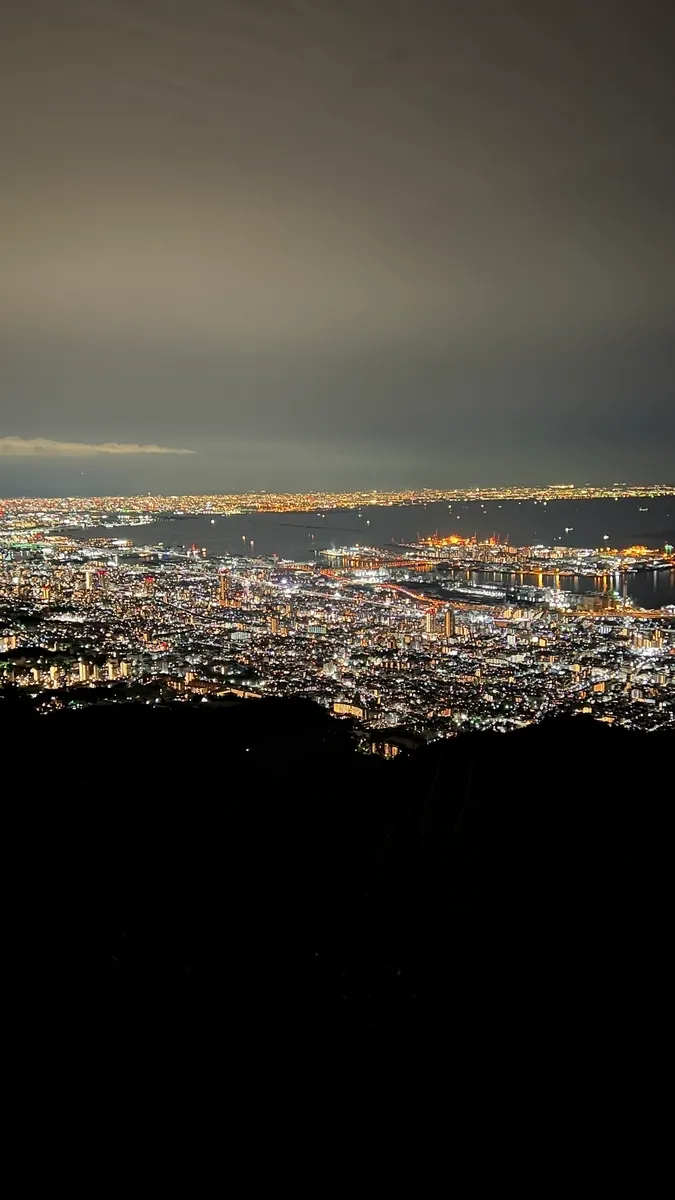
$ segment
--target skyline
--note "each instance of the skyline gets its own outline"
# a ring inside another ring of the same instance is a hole
[[[184,506],[191,512],[212,515],[217,513],[307,511],[316,508],[329,510],[373,506],[404,506],[419,503],[497,501],[590,501],[604,499],[653,498],[675,496],[675,482],[585,484],[557,484],[474,486],[468,488],[354,489],[347,491],[330,491],[323,489],[310,489],[303,491],[277,491],[270,489],[233,493],[222,492],[174,493],[161,494],[145,492],[134,495],[93,494],[75,493],[71,495],[41,496],[23,495],[0,497],[0,501],[11,509],[21,509],[23,503],[34,506],[43,503],[59,506],[68,505],[74,500],[82,500],[93,508],[125,502],[139,512],[179,511],[179,506]],[[152,452],[169,453],[161,448],[150,448]]]
[[[673,144],[675,12],[658,0],[555,4],[361,0],[194,0],[169,4],[159,0],[24,0],[7,14],[0,49],[0,143],[4,165],[0,215],[0,495],[214,494],[229,491],[471,486],[474,481],[669,479],[675,457],[675,152]]]
[[[675,560],[672,546],[648,537],[649,521],[661,524],[673,501],[665,497],[638,508],[634,501],[588,500],[605,511],[589,522],[580,513],[562,532],[560,514],[544,507],[503,505],[528,517],[515,538],[484,533],[461,533],[450,505],[431,505],[422,518],[428,532],[446,509],[444,533],[419,532],[420,509],[411,509],[402,529],[402,509],[369,508],[347,520],[335,512],[312,524],[272,519],[264,508],[256,514],[186,521],[177,507],[172,517],[151,508],[130,518],[128,505],[111,503],[102,529],[97,504],[16,502],[0,522],[0,689],[10,702],[19,698],[44,718],[64,709],[122,703],[168,707],[303,696],[338,718],[350,717],[363,750],[391,757],[406,748],[406,738],[436,741],[481,728],[506,733],[565,711],[651,732],[672,726],[675,697]],[[604,534],[595,549],[585,539],[610,513],[623,549]],[[543,532],[547,513],[549,538],[522,541],[526,529]],[[399,531],[396,539],[385,536],[392,519]]]

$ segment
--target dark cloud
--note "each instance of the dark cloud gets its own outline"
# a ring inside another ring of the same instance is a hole
[[[23,0],[7,18],[0,55],[0,141],[3,157],[0,306],[0,436],[88,442],[159,443],[195,449],[189,460],[91,465],[92,485],[209,487],[413,484],[671,475],[674,456],[675,180],[673,149],[675,19],[665,3],[468,2],[392,0]]]

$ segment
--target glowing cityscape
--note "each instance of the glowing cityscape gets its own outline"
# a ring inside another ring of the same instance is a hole
[[[36,515],[63,518],[64,513],[73,518],[87,514],[91,523],[97,523],[102,514],[115,513],[119,516],[165,513],[186,514],[264,512],[310,512],[316,509],[349,509],[364,506],[389,506],[477,501],[539,501],[637,498],[644,499],[675,495],[675,484],[597,486],[561,484],[532,487],[479,487],[468,489],[431,489],[379,491],[276,493],[266,491],[236,494],[165,496],[154,495],[89,497],[15,498],[0,500],[0,516],[31,519]]]
[[[321,495],[8,500],[0,503],[0,672],[3,686],[29,696],[38,711],[141,699],[149,703],[226,703],[263,696],[304,696],[355,722],[364,747],[390,756],[419,741],[451,736],[466,728],[512,729],[559,711],[590,713],[601,719],[650,731],[675,722],[675,607],[641,609],[629,596],[629,581],[641,572],[674,572],[673,545],[579,548],[560,545],[515,546],[495,537],[484,540],[450,534],[385,546],[349,545],[320,549],[306,562],[257,555],[249,544],[238,554],[212,554],[198,545],[168,547],[153,540],[152,523],[157,513],[305,512],[320,508],[480,499],[487,491],[470,492],[372,493]],[[555,499],[561,488],[490,490],[488,499]],[[116,524],[148,525],[147,545],[113,535]],[[673,487],[620,490],[617,495],[642,498],[675,494]],[[614,496],[612,489],[586,489],[586,499]],[[110,525],[111,535],[87,534],[87,525]],[[564,581],[586,579],[584,590],[569,590]]]

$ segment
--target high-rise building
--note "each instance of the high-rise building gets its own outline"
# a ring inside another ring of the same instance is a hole
[[[96,573],[93,569],[89,569],[85,571],[85,590],[89,592],[93,590],[95,586],[95,581]]]
[[[279,623],[277,617],[272,617],[270,620],[270,632],[274,635],[278,634],[279,627]]]
[[[425,630],[427,635],[432,635],[435,631],[435,614],[433,610],[429,610],[426,614],[425,619]]]
[[[81,660],[79,663],[79,678],[80,682],[87,682],[89,677],[89,671],[88,664]]]
[[[453,610],[447,610],[444,619],[444,632],[446,637],[450,638],[455,636],[455,615]]]
[[[218,599],[220,605],[227,605],[229,598],[229,579],[228,575],[225,571],[221,571],[219,577],[219,586]]]

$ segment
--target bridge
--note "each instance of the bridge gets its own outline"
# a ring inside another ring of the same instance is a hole
[[[426,605],[432,610],[445,609],[450,608],[461,612],[476,611],[492,615],[497,615],[501,613],[505,605],[493,605],[482,603],[478,604],[467,601],[456,600],[450,596],[443,598],[426,596],[422,593],[414,592],[399,585],[388,583],[378,583],[374,585],[379,589],[390,590]]]

